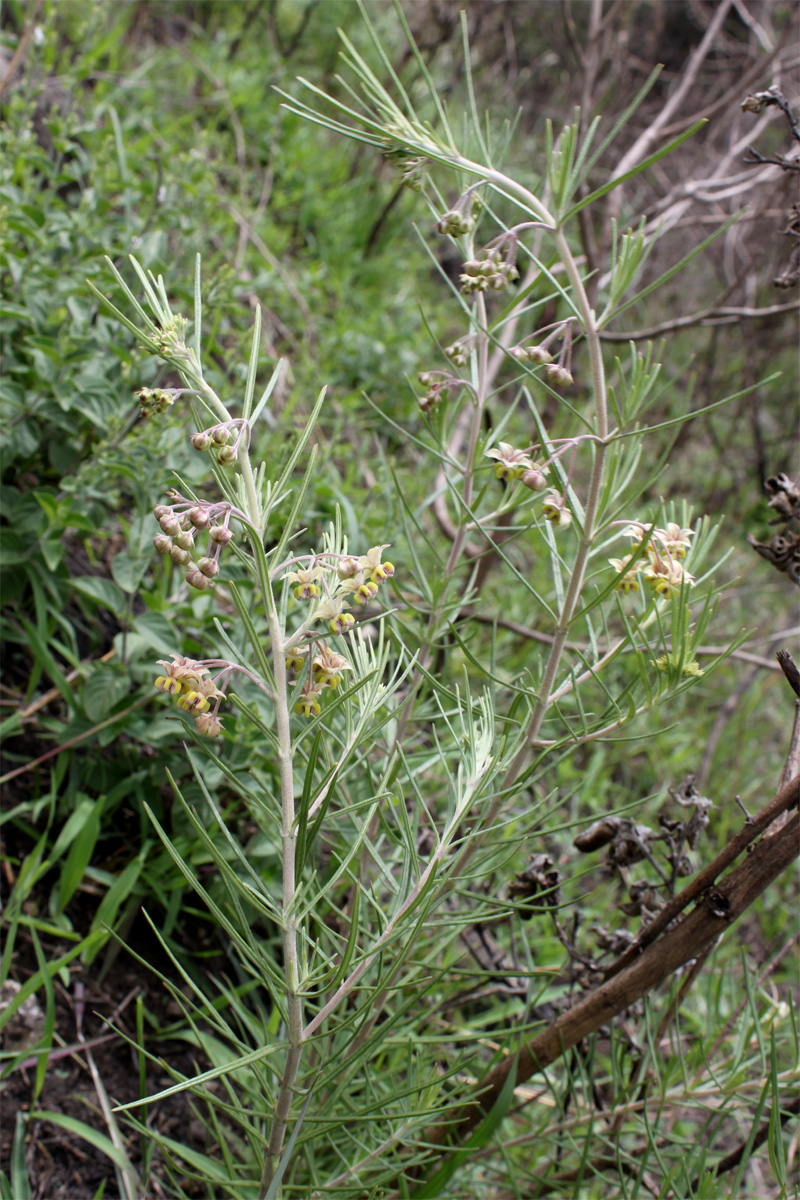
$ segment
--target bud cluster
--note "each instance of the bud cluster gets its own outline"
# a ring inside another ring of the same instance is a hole
[[[477,341],[477,336],[471,332],[445,348],[445,354],[450,359],[454,366],[460,368],[466,366],[469,360],[470,355]]]
[[[480,211],[481,201],[474,196],[475,187],[469,187],[458,199],[455,205],[441,216],[435,225],[437,232],[446,234],[453,238],[463,238],[472,232],[475,227],[475,214]]]
[[[242,444],[249,445],[250,427],[246,420],[239,418],[227,422],[223,422],[193,434],[190,440],[193,448],[201,452],[212,452],[221,466],[232,466],[237,462],[239,449]]]
[[[694,578],[682,565],[695,531],[670,522],[665,528],[652,528],[636,521],[625,529],[624,533],[631,537],[634,545],[641,545],[647,533],[652,533],[646,549],[646,556],[639,558],[631,567],[632,553],[620,559],[614,558],[608,560],[620,576],[616,588],[623,592],[638,591],[640,586],[638,577],[640,573],[648,587],[659,596],[664,597],[676,594],[684,583],[690,586],[695,582]]]
[[[509,354],[518,362],[545,367],[544,377],[554,387],[568,386],[574,382],[571,370],[571,322],[558,322],[546,338],[535,345],[526,345],[527,339],[509,349]],[[549,349],[550,344],[559,337],[563,340],[558,362],[553,362],[553,355]],[[536,332],[530,337],[540,337],[550,326]]]
[[[464,262],[460,276],[461,290],[464,295],[491,290],[502,290],[512,281],[518,277],[518,271],[515,264],[516,242],[508,238],[508,249],[504,252],[499,244],[479,251],[477,257]]]
[[[385,153],[388,160],[399,170],[402,181],[408,185],[412,190],[420,191],[423,179],[430,166],[430,160],[424,156],[409,154],[406,150],[397,147],[396,142],[388,140],[388,147]]]
[[[154,687],[176,699],[177,706],[186,712],[194,715],[196,728],[204,736],[216,738],[222,730],[222,723],[217,714],[224,691],[218,689],[214,681],[206,678],[209,669],[203,662],[175,655],[172,661],[158,660],[159,665],[165,668],[164,674],[156,678]]]
[[[207,503],[186,500],[173,491],[170,495],[176,502],[170,505],[157,505],[153,512],[162,530],[154,539],[154,546],[159,554],[170,557],[174,563],[184,569],[186,581],[197,590],[207,590],[219,572],[219,559],[222,548],[234,537],[229,525],[233,509],[227,502]],[[205,555],[195,559],[195,539],[198,533],[208,533],[208,542]]]
[[[190,363],[194,358],[193,352],[185,343],[185,331],[188,324],[188,319],[179,314],[173,314],[162,326],[161,328],[150,335],[161,353],[169,359]]]
[[[173,405],[175,398],[181,394],[184,389],[142,388],[134,394],[139,403],[140,416],[146,419],[162,415]]]
[[[442,218],[437,222],[436,227],[438,232],[454,237],[463,236],[471,233],[475,226],[475,220],[472,216],[454,209],[444,214]]]
[[[448,372],[436,370],[421,372],[418,376],[420,382],[427,386],[428,390],[424,396],[417,398],[421,412],[427,412],[447,397],[452,389],[465,386],[465,381],[460,379]]]

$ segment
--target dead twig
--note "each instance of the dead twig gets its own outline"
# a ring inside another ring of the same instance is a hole
[[[515,1069],[515,1083],[521,1084],[556,1061],[564,1052],[607,1024],[637,1001],[654,990],[680,968],[705,953],[799,854],[800,816],[796,812],[790,822],[771,836],[762,837],[749,855],[722,880],[716,883],[719,874],[760,834],[766,831],[780,813],[796,805],[800,794],[800,778],[793,779],[679,896],[667,905],[626,954],[612,968],[613,975],[583,997],[520,1050],[518,1057],[505,1058],[487,1073],[474,1099],[455,1113],[451,1119],[428,1128],[422,1141],[431,1146],[459,1145],[495,1105],[511,1071]],[[690,900],[704,900],[679,921],[675,920]]]

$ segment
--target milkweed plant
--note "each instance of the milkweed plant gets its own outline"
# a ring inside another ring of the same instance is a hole
[[[393,474],[401,497],[385,542],[350,544],[340,518],[314,539],[301,518],[317,470],[313,434],[326,409],[324,388],[282,463],[260,431],[282,369],[279,363],[257,399],[261,344],[258,310],[243,392],[223,400],[208,382],[203,359],[202,282],[198,256],[192,322],[171,308],[166,284],[131,259],[138,293],[112,265],[127,311],[101,297],[141,344],[180,376],[181,387],[141,389],[141,412],[155,420],[179,412],[192,446],[208,465],[208,484],[196,489],[179,480],[154,512],[154,549],[181,574],[184,588],[224,598],[214,646],[206,659],[176,654],[152,665],[154,686],[182,715],[192,736],[280,857],[279,881],[258,869],[230,830],[199,766],[196,772],[219,836],[184,802],[187,817],[208,848],[224,889],[212,894],[172,847],[171,853],[231,944],[240,984],[218,979],[215,993],[175,993],[193,1028],[210,1030],[212,1068],[167,1090],[192,1090],[219,1155],[161,1142],[176,1175],[213,1182],[215,1196],[354,1196],[450,1194],[419,1183],[431,1164],[423,1130],[458,1113],[492,1056],[513,1053],[539,1004],[558,1000],[513,923],[520,917],[503,881],[560,823],[553,767],[585,745],[642,732],[638,719],[694,684],[716,661],[697,657],[714,604],[709,552],[716,530],[680,503],[667,508],[645,497],[664,463],[663,430],[685,418],[648,425],[647,410],[689,381],[664,377],[651,347],[610,354],[602,332],[628,310],[658,230],[613,228],[609,260],[589,279],[576,247],[578,215],[682,141],[689,131],[620,178],[591,191],[586,180],[645,92],[600,141],[598,121],[547,132],[538,180],[526,182],[497,166],[514,148],[509,136],[492,141],[473,104],[458,132],[413,44],[426,93],[413,103],[373,34],[377,72],[345,41],[348,103],[302,81],[313,102],[286,97],[290,112],[374,149],[418,192],[424,239],[462,264],[453,278],[441,271],[444,323],[461,329],[422,363],[408,424],[396,418],[404,399],[379,417],[431,462],[436,481],[427,497],[403,496],[402,462]],[[473,1006],[459,1016],[458,997],[475,982],[464,962],[464,936],[487,922],[516,946],[514,973],[528,988],[494,1025]],[[505,669],[497,597],[512,589],[523,598],[534,640],[522,672]],[[481,1186],[489,1127],[452,1161],[466,1189]],[[226,749],[246,723],[258,730],[248,774],[226,766]],[[530,1137],[539,1137],[554,1109],[530,1111]],[[255,462],[255,447],[267,444],[267,461]]]

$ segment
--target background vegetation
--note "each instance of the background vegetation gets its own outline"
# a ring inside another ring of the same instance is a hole
[[[177,380],[98,305],[85,280],[110,293],[105,254],[124,270],[128,252],[166,279],[175,307],[190,313],[195,253],[203,252],[206,374],[216,390],[243,391],[254,310],[262,311],[262,385],[280,356],[287,362],[258,454],[279,464],[325,383],[330,391],[315,433],[319,456],[300,519],[317,541],[339,511],[352,545],[392,544],[392,557],[430,572],[450,545],[436,501],[436,464],[417,449],[425,434],[416,375],[434,363],[430,332],[444,345],[464,331],[443,281],[461,265],[389,162],[286,111],[273,88],[296,94],[298,74],[339,95],[336,26],[363,50],[369,45],[358,7],[350,2],[6,3],[4,7],[0,189],[2,228],[2,682],[4,948],[0,976],[36,999],[32,1040],[8,1035],[3,1051],[6,1106],[3,1185],[7,1196],[116,1194],[224,1195],[227,1132],[176,1097],[135,1115],[159,1135],[133,1134],[107,1101],[129,1102],[226,1060],[216,1029],[182,1002],[193,985],[242,1029],[258,1005],[227,935],[158,837],[145,805],[215,901],[225,894],[215,856],[186,813],[206,803],[182,723],[168,719],[152,684],[154,659],[176,651],[200,657],[214,637],[215,600],[190,594],[152,550],[153,510],[177,474],[198,483],[202,472],[178,416],[157,424],[140,421],[132,392],[143,386],[173,386]],[[710,859],[743,821],[734,798],[757,810],[775,793],[790,741],[792,696],[774,662],[774,649],[797,643],[796,590],[745,539],[770,540],[764,481],[797,466],[796,293],[773,282],[790,274],[797,173],[746,159],[750,143],[769,159],[792,150],[791,127],[778,109],[742,113],[743,97],[776,82],[791,103],[798,97],[797,12],[781,3],[553,5],[472,1],[467,7],[478,108],[511,123],[506,160],[531,184],[541,170],[545,118],[561,127],[577,104],[611,124],[659,61],[663,72],[596,172],[606,179],[676,95],[710,26],[710,42],[660,138],[707,115],[707,126],[624,190],[617,216],[663,230],[640,283],[655,279],[736,213],[741,216],[676,278],[634,306],[624,330],[655,339],[667,380],[651,425],[738,394],[732,403],[662,432],[652,454],[669,468],[650,482],[644,499],[682,504],[721,523],[715,547],[728,555],[714,580],[723,590],[702,643],[708,652],[739,639],[738,651],[622,742],[592,744],[560,759],[534,798],[559,797],[551,834],[499,867],[495,884],[525,870],[530,851],[546,852],[566,880],[561,938],[545,910],[521,926],[543,971],[561,972],[566,951],[620,899],[598,860],[578,857],[571,828],[614,811],[650,824],[689,773],[714,804],[700,859]],[[546,1089],[517,1098],[519,1151],[490,1141],[436,1195],[720,1195],[718,1181],[695,1186],[703,1171],[743,1148],[723,1185],[750,1197],[794,1195],[798,1137],[777,1104],[795,1085],[796,876],[786,873],[716,949],[686,998],[658,1094],[662,1104],[649,1177],[635,1176],[620,1141],[606,1110],[619,1089],[614,1043],[594,1044]],[[525,591],[489,571],[468,644],[441,657],[444,681],[480,683],[473,656],[488,646],[506,681],[524,675],[538,646]],[[462,1002],[443,997],[443,1028],[470,1031],[489,1054],[526,1005],[464,947]],[[453,113],[466,104],[458,4],[428,0],[402,9]],[[220,769],[204,776],[230,829],[268,885],[278,883],[280,858]],[[414,86],[418,72],[393,6],[367,6],[397,71]],[[615,198],[581,228],[586,270],[604,262]],[[243,777],[261,736],[241,719],[225,748],[227,770]],[[726,1069],[715,1094],[691,1095],[688,1085],[719,1038]],[[707,1156],[680,1182],[658,1153],[698,1141]],[[394,597],[401,629],[408,632],[423,598],[407,581]],[[629,1020],[655,1034],[668,997]],[[531,1161],[530,1133],[549,1105],[548,1137]],[[91,1043],[71,1075],[64,1068],[81,1039]],[[132,1053],[95,1012],[146,1052]],[[220,1178],[209,1184],[208,1158],[219,1164]],[[753,1144],[772,1111],[768,1139]]]

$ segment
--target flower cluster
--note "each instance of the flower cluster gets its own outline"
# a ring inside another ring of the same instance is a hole
[[[328,647],[325,641],[317,642],[316,651],[310,660],[310,677],[301,690],[300,697],[293,708],[295,712],[308,718],[319,715],[321,710],[320,698],[325,689],[336,690],[342,682],[342,673],[353,669],[346,658]],[[287,666],[297,671],[302,670],[305,665],[308,646],[298,646],[287,655]]]
[[[367,604],[377,595],[380,585],[395,574],[394,564],[382,560],[382,552],[388,547],[384,544],[370,549],[368,554],[358,557],[346,555],[335,556],[327,554],[314,556],[309,567],[288,572],[282,577],[293,586],[295,598],[299,600],[320,599],[324,585],[326,597],[315,612],[313,620],[327,620],[332,634],[342,634],[355,623],[354,617],[345,610],[350,608],[349,599],[362,606]],[[335,588],[332,592],[325,578],[331,571],[320,564],[320,559],[329,559],[333,557],[339,558],[335,568],[336,576]]]
[[[460,276],[461,290],[464,295],[491,290],[502,290],[512,281],[518,277],[518,271],[515,264],[515,242],[510,239],[508,248],[504,253],[500,245],[485,248],[478,253],[477,257],[464,262]]]
[[[157,505],[153,511],[162,531],[154,539],[154,545],[158,553],[171,559],[185,570],[186,581],[197,590],[207,590],[219,572],[219,559],[222,548],[234,537],[229,525],[233,509],[227,502],[210,503],[189,501],[173,490],[169,496],[175,502],[170,505]],[[205,555],[194,558],[196,535],[207,532],[208,542]]]
[[[217,714],[224,692],[218,689],[213,681],[203,677],[208,675],[208,667],[201,662],[184,657],[174,656],[172,661],[158,660],[159,664],[164,667],[164,674],[155,679],[155,688],[174,697],[180,709],[195,716],[195,726],[204,737],[216,738],[222,730],[222,723]]]
[[[651,661],[654,666],[659,670],[663,672],[676,669],[680,669],[682,675],[692,677],[702,677],[705,673],[700,667],[696,659],[688,661],[681,661],[681,656],[672,653],[668,653],[661,656],[657,659]]]
[[[324,621],[333,635],[342,635],[355,625],[355,617],[350,610],[351,602],[364,606],[374,599],[383,583],[395,574],[394,564],[382,558],[386,545],[371,547],[367,555],[359,556],[325,554],[313,557],[306,567],[286,572],[283,579],[292,586],[295,598],[302,601],[321,599],[306,625]],[[345,657],[329,648],[323,638],[314,637],[311,645],[290,645],[286,655],[286,667],[299,673],[308,667],[309,677],[302,690],[294,711],[306,717],[320,715],[320,697],[325,689],[334,690],[340,686],[343,672],[353,669]],[[320,565],[320,560],[335,559],[335,567]]]
[[[647,586],[659,596],[665,597],[677,593],[683,584],[690,586],[694,583],[694,578],[682,565],[695,531],[670,522],[665,528],[652,528],[637,522],[626,527],[624,533],[631,537],[634,545],[640,545],[647,534],[651,534],[646,550],[646,556],[640,557],[631,567],[632,553],[622,558],[613,558],[608,560],[620,576],[616,588],[625,593],[639,590],[638,573],[642,576]]]
[[[518,479],[532,491],[540,491],[545,487],[546,481],[542,464],[533,461],[528,450],[515,449],[509,444],[501,441],[498,446],[485,452],[485,456],[496,460],[494,469],[496,477],[505,482],[512,482]]]
[[[237,462],[240,445],[249,446],[250,428],[248,421],[240,418],[221,423],[193,434],[190,440],[194,449],[203,452],[210,451],[214,453],[219,464],[225,466],[232,466]]]

